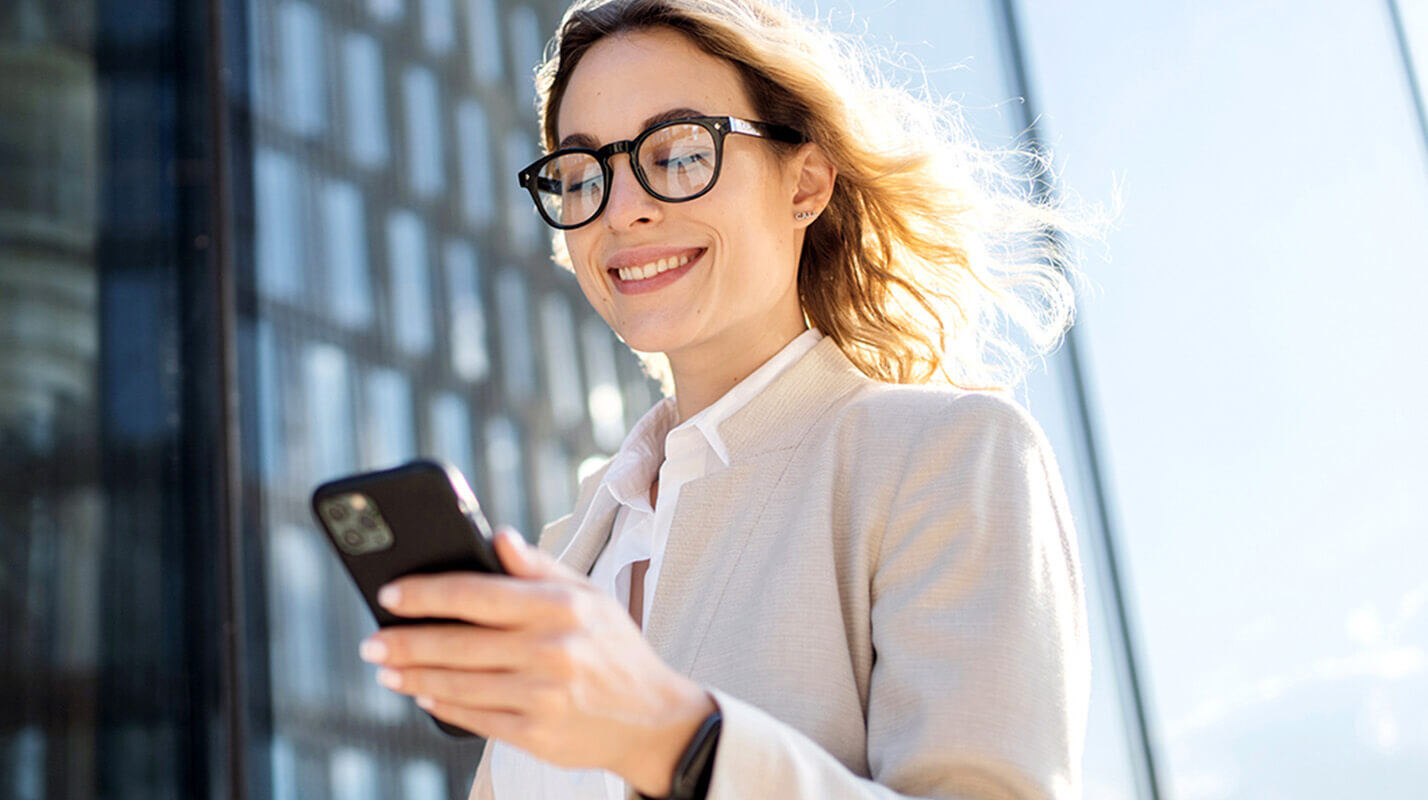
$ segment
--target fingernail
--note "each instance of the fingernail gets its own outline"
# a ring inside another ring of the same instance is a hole
[[[378,603],[385,607],[391,608],[397,605],[400,601],[401,593],[399,588],[392,585],[384,586],[379,592],[378,597]]]
[[[518,548],[524,548],[525,544],[524,538],[518,534],[515,530],[508,528],[504,528],[501,533],[507,538],[508,543]]]
[[[400,674],[393,670],[383,668],[378,670],[377,675],[378,682],[390,689],[398,689],[402,684],[402,679]]]
[[[373,663],[378,662],[385,661],[388,655],[388,648],[382,641],[374,639],[367,639],[362,642],[359,647],[359,656],[365,661]]]
[[[416,699],[417,704],[424,709],[431,709],[435,704],[432,698],[425,696],[418,696]]]

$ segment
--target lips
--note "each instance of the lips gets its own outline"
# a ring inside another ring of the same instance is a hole
[[[676,281],[698,264],[707,250],[703,248],[640,248],[642,249],[621,252],[611,259],[606,270],[618,292],[622,294],[640,294],[655,291]]]
[[[618,271],[654,264],[665,259],[685,257],[693,258],[700,254],[704,248],[696,247],[662,246],[646,246],[621,250],[608,259],[606,266],[607,271],[613,270]]]

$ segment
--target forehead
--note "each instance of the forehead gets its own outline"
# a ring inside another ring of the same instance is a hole
[[[580,132],[602,142],[632,137],[639,132],[642,121],[671,108],[691,108],[710,115],[752,116],[737,68],[728,62],[703,51],[684,35],[664,27],[618,34],[602,39],[590,47],[575,68],[560,103],[556,123],[557,140]]]

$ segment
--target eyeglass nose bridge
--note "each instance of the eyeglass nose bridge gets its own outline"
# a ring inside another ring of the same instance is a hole
[[[644,194],[657,199],[635,157],[635,151],[638,140],[622,140],[608,143],[595,151],[595,156],[604,174],[605,180],[604,191],[596,217],[604,213],[612,193],[614,178],[614,168],[610,161],[613,156],[623,153],[629,155],[629,165],[632,173]]]
[[[607,163],[609,158],[614,155],[622,153],[632,154],[635,148],[635,140],[622,140],[609,143],[597,150],[595,154],[597,159],[603,163]]]
[[[635,158],[636,140],[622,140],[608,143],[595,151],[595,157],[605,175],[606,183],[606,193],[607,199],[614,177],[614,168],[610,161],[613,156],[623,153],[629,155],[629,165],[638,183],[648,192],[649,190],[645,177]]]

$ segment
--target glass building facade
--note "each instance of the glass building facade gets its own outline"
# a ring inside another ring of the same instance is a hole
[[[565,4],[559,0],[7,0],[0,8],[0,509],[0,798],[465,798],[483,743],[445,738],[409,701],[378,687],[356,644],[375,627],[306,508],[312,486],[336,475],[432,455],[460,466],[491,516],[532,536],[571,506],[580,466],[612,451],[660,392],[549,255],[549,236],[513,176],[539,152],[530,77]],[[1049,142],[1083,164],[1065,177],[1097,194],[1099,175],[1162,163],[1131,132],[1194,128],[1210,154],[1237,153],[1215,175],[1243,185],[1218,201],[1287,209],[1244,234],[1233,254],[1186,246],[1194,262],[1165,249],[1186,207],[1128,216],[1117,259],[1178,276],[1201,270],[1220,280],[1272,260],[1264,238],[1286,246],[1301,269],[1316,262],[1273,226],[1325,231],[1347,218],[1373,235],[1366,284],[1399,286],[1398,301],[1336,283],[1339,308],[1301,282],[1276,316],[1249,302],[1193,317],[1210,303],[1191,282],[1147,284],[1136,270],[1088,262],[1105,296],[1083,300],[1083,320],[1017,395],[1047,430],[1068,485],[1087,582],[1094,685],[1084,767],[1086,797],[1118,799],[1408,796],[1428,782],[1428,708],[1411,688],[1428,668],[1428,602],[1420,486],[1428,431],[1404,399],[1427,387],[1394,377],[1388,357],[1427,344],[1409,301],[1428,290],[1407,268],[1428,251],[1428,140],[1421,93],[1428,55],[1425,3],[1319,4],[1275,37],[1268,12],[1213,9],[1186,16],[1108,0],[1067,9],[1010,0],[797,3],[912,59],[887,66],[960,102],[976,134],[992,146]],[[1239,419],[1206,410],[1207,351],[1165,339],[1153,313],[1177,318],[1175,334],[1211,348],[1220,371],[1253,361],[1274,405]],[[1274,67],[1323,54],[1294,47],[1332,35],[1356,54],[1314,85],[1379,93],[1337,128],[1312,111],[1316,89]],[[1291,205],[1261,176],[1271,144],[1310,157],[1348,149],[1364,156]],[[1314,342],[1338,382],[1378,386],[1373,414],[1255,325],[1306,328],[1306,316],[1341,324]],[[1237,113],[1260,122],[1303,113],[1316,123],[1283,130],[1251,157],[1212,136]],[[1229,68],[1194,61],[1220,49],[1247,74],[1275,74],[1296,106],[1252,110]],[[1264,304],[1290,282],[1273,270],[1241,288]],[[1149,70],[1157,47],[1182,56],[1175,69]],[[1277,356],[1273,370],[1235,352],[1258,347]],[[1185,84],[1192,73],[1225,93],[1195,95]],[[1169,186],[1192,185],[1194,176],[1149,172]],[[1307,425],[1320,449],[1301,446]]]

